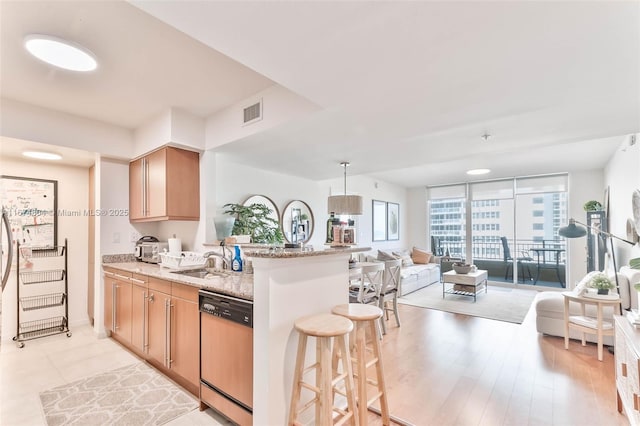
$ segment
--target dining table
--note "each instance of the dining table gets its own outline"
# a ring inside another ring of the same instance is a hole
[[[539,248],[531,248],[530,250],[536,254],[537,267],[536,274],[534,281],[534,286],[538,282],[541,269],[551,269],[555,270],[560,284],[564,289],[565,284],[560,272],[560,254],[566,251],[562,248],[541,247]],[[554,254],[554,262],[547,262],[546,259],[547,258],[546,253],[550,253]]]

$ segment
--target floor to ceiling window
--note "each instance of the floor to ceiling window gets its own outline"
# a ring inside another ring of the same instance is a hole
[[[516,284],[565,287],[566,241],[557,235],[557,230],[567,219],[567,175],[545,176],[528,177],[432,187],[428,187],[430,244],[434,253],[453,258],[469,260],[480,268],[488,271],[490,280],[509,282]]]

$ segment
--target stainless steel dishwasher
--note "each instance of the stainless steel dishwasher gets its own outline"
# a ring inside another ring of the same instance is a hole
[[[201,330],[200,341],[201,352],[200,385],[201,403],[213,408],[240,425],[252,425],[253,389],[253,302],[205,290],[199,290],[199,299]]]

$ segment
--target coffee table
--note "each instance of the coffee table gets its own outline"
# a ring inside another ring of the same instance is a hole
[[[486,294],[487,290],[488,271],[484,270],[478,270],[465,274],[459,274],[454,271],[448,271],[442,274],[443,276],[443,297],[444,299],[446,294],[452,294],[473,297],[475,303],[477,294],[482,291],[483,286]]]

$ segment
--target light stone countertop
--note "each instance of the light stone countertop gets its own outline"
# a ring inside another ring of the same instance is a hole
[[[116,262],[114,263],[103,263],[103,267],[111,268],[123,271],[145,275],[169,281],[192,286],[237,297],[248,300],[253,300],[253,274],[241,273],[225,271],[226,277],[216,276],[209,278],[196,278],[174,273],[169,269],[161,267],[155,264],[140,262]]]
[[[281,248],[277,248],[243,249],[244,256],[258,258],[301,258],[319,256],[324,256],[347,253],[354,253],[370,251],[371,247],[347,246],[345,247],[328,247],[318,250],[308,250],[305,248],[293,248],[289,249]]]

